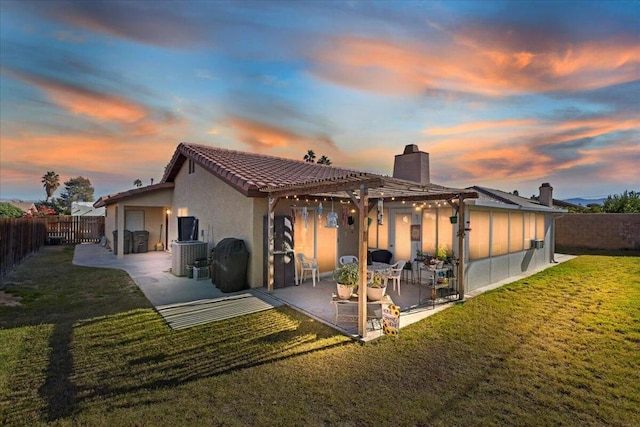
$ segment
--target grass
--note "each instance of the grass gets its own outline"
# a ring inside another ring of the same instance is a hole
[[[614,425],[625,426],[640,425],[640,258],[619,256],[582,256],[531,277],[474,298],[402,330],[398,339],[386,338],[362,346],[286,307],[179,331],[170,331],[124,272],[71,266],[72,249],[47,249],[21,265],[0,290],[25,296],[25,307],[0,307],[0,425],[333,425]]]

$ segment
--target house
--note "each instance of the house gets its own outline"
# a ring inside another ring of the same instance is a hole
[[[553,215],[562,212],[544,204],[480,187],[457,189],[431,183],[429,175],[429,154],[419,150],[415,144],[406,146],[403,153],[395,156],[393,177],[277,157],[194,144],[180,143],[168,164],[161,183],[102,197],[93,206],[106,208],[105,234],[110,239],[115,230],[146,230],[150,233],[149,250],[158,240],[170,251],[181,240],[195,240],[207,243],[210,249],[226,237],[243,239],[250,254],[246,281],[250,287],[274,287],[292,285],[293,250],[318,258],[321,275],[331,275],[340,256],[361,254],[363,238],[365,248],[381,248],[391,250],[394,260],[414,260],[417,250],[434,254],[439,248],[459,257],[461,278],[473,289],[549,262],[553,256]],[[179,223],[188,219],[188,234]]]
[[[471,290],[537,269],[553,261],[555,245],[555,232],[554,219],[568,212],[556,206],[552,197],[553,189],[548,183],[543,183],[539,189],[539,196],[535,199],[527,199],[511,193],[479,186],[468,187],[478,192],[479,197],[468,202],[469,232],[466,269],[466,289]]]
[[[5,202],[23,211],[25,217],[29,217],[34,216],[38,212],[37,208],[33,202],[17,201],[9,200]]]
[[[77,202],[73,201],[71,208],[71,216],[105,216],[105,210],[104,206],[98,208],[94,207],[92,202]]]

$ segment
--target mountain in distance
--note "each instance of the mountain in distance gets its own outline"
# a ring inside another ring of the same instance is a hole
[[[564,199],[565,202],[571,203],[577,205],[585,206],[585,207],[591,204],[595,204],[602,205],[606,198],[589,199],[581,198],[571,198],[569,199]]]

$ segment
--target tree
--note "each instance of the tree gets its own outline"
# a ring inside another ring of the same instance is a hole
[[[323,155],[322,155],[318,161],[317,163],[320,164],[331,165],[332,163],[330,159],[327,156]]]
[[[76,202],[80,201],[89,202],[93,201],[94,197],[94,189],[89,179],[79,176],[75,178],[72,178],[64,183],[65,189],[61,196],[62,202],[66,209],[70,212],[72,202]]]
[[[640,192],[625,190],[621,195],[609,195],[603,203],[603,211],[607,213],[640,213]]]
[[[140,179],[136,179],[133,183],[135,187],[140,188],[142,185],[142,181]]]
[[[308,150],[307,154],[305,154],[304,158],[303,158],[305,162],[314,163],[315,163],[316,155],[313,150]]]
[[[49,171],[43,175],[41,182],[42,182],[45,189],[47,198],[46,199],[47,202],[51,201],[55,192],[60,185],[60,179],[58,174],[53,171]]]
[[[19,218],[24,216],[24,212],[20,209],[16,207],[9,203],[0,203],[0,218]]]
[[[61,204],[59,199],[53,198],[51,201],[43,201],[36,204],[37,209],[39,214],[43,214],[40,216],[53,215],[60,215],[65,213],[65,207]]]

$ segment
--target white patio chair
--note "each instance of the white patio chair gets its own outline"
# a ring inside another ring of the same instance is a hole
[[[314,288],[316,285],[316,276],[319,281],[319,267],[318,262],[316,258],[312,258],[305,256],[302,252],[297,254],[298,261],[300,265],[300,275],[299,279],[301,284],[305,279],[306,272],[311,272],[312,279]]]
[[[359,262],[357,257],[352,255],[351,255],[340,256],[339,261],[340,265],[344,265],[350,263],[357,263]]]
[[[407,261],[399,261],[393,265],[388,271],[387,275],[387,279],[392,280],[393,282],[393,289],[396,290],[396,283],[397,285],[397,291],[400,296],[400,284],[401,280],[402,272]]]

